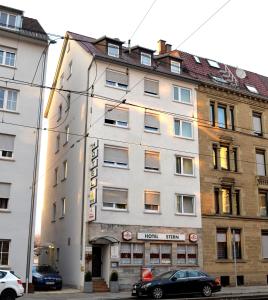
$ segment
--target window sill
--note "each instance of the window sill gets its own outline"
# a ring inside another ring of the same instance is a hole
[[[158,95],[156,95],[144,92],[145,97],[146,96],[149,96],[155,98],[160,99],[160,96]]]
[[[6,109],[0,108],[0,112],[10,113],[15,114],[20,114],[18,111],[14,111]]]
[[[11,210],[7,209],[0,209],[0,213],[11,213]]]
[[[0,160],[5,161],[15,162],[15,159],[11,158],[0,157]]]
[[[130,129],[127,125],[126,127],[124,126],[120,126],[112,124],[104,123],[105,126],[108,126],[122,129]]]
[[[160,135],[161,134],[160,131],[152,131],[144,129],[144,132],[149,133]]]
[[[175,176],[184,177],[192,178],[196,178],[196,176],[194,175],[190,175],[184,174],[174,173]]]
[[[153,173],[160,174],[162,173],[158,170],[156,170],[144,169],[144,172]]]
[[[125,170],[129,170],[129,167],[128,166],[126,167],[115,166],[113,165],[104,164],[101,166],[105,167],[118,169]]]
[[[123,91],[127,92],[128,90],[128,88],[124,88],[113,86],[106,84],[105,85],[106,87],[113,88],[114,89]]]
[[[173,98],[172,102],[180,104],[183,104],[189,106],[193,106],[193,103],[190,102],[190,103],[183,102],[178,100],[174,100]]]
[[[101,210],[104,211],[109,211],[118,212],[129,213],[128,209],[121,209],[107,208],[102,207]]]
[[[2,67],[8,68],[13,70],[17,70],[17,67],[15,66],[11,66],[3,64],[0,64],[1,68]]]
[[[186,214],[182,213],[175,213],[176,216],[180,216],[193,217],[197,217],[197,215],[195,214],[188,214],[184,213]]]
[[[179,136],[174,134],[174,137],[177,138],[183,139],[187,140],[194,141],[194,138],[193,137],[189,138],[190,137]]]
[[[144,210],[143,212],[144,214],[148,214],[161,215],[162,213],[158,211],[154,211]]]

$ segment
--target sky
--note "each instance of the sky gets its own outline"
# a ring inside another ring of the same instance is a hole
[[[267,35],[268,21],[267,15],[268,7],[268,1],[264,0],[232,0],[184,43],[177,49],[200,56],[205,57],[244,69],[268,76],[268,61],[267,57],[268,49]],[[96,1],[90,0],[77,0],[73,1],[53,0],[40,1],[34,0],[1,0],[1,4],[23,10],[26,17],[37,18],[40,23],[47,33],[62,35],[67,31],[71,31],[96,38],[104,35],[122,40],[127,42],[154,1],[150,0],[100,0]],[[157,50],[157,40],[162,39],[176,48],[228,0],[157,0],[131,40],[131,45],[138,45]],[[47,71],[47,84],[51,86],[62,43],[58,42],[50,46]],[[44,163],[42,163],[40,173],[37,209],[37,220],[40,220],[43,195]],[[46,144],[46,136],[43,134],[41,156],[45,158]],[[40,232],[40,222],[37,222],[36,232]],[[47,100],[48,94],[44,96]]]

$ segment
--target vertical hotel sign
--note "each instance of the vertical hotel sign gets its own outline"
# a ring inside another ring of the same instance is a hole
[[[91,166],[89,172],[90,184],[89,182],[90,188],[89,194],[88,209],[88,221],[90,222],[96,220],[96,213],[97,193],[98,173],[98,162],[99,146],[99,142],[97,139],[97,141],[92,144],[91,144],[90,148],[91,152]]]

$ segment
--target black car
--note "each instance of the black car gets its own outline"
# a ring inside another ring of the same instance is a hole
[[[132,296],[136,296],[139,297],[144,296],[148,296],[154,299],[160,299],[167,295],[190,294],[199,294],[201,293],[204,297],[208,297],[212,295],[212,293],[220,291],[221,287],[220,280],[215,278],[208,275],[203,272],[196,270],[174,270],[162,274],[156,277],[151,281],[143,282],[141,281],[133,285]]]
[[[58,273],[58,272],[54,270],[51,266],[47,265],[43,265],[39,266],[33,266],[32,271],[32,278],[34,287],[36,290],[53,288],[56,289],[60,290],[62,287],[62,278]]]

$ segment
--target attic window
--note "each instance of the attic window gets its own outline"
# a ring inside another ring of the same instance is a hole
[[[200,58],[198,56],[194,56],[195,62],[201,64]]]
[[[15,28],[16,26],[16,22],[17,16],[12,14],[10,14],[6,12],[0,11],[0,26],[4,27]]]
[[[216,82],[223,83],[227,83],[227,82],[224,78],[213,76],[212,75],[212,79]]]
[[[249,91],[253,93],[259,94],[257,93],[259,93],[257,89],[253,86],[249,85],[245,85],[248,90]]]
[[[219,64],[218,63],[218,62],[211,60],[208,59],[207,61],[210,66],[216,68],[220,68]]]
[[[148,66],[151,66],[151,55],[147,53],[141,52],[141,64]]]
[[[119,46],[114,44],[108,43],[108,55],[113,57],[117,57],[118,59],[119,55]]]
[[[180,63],[175,61],[171,61],[171,72],[174,73],[180,74],[181,72],[181,67]]]

